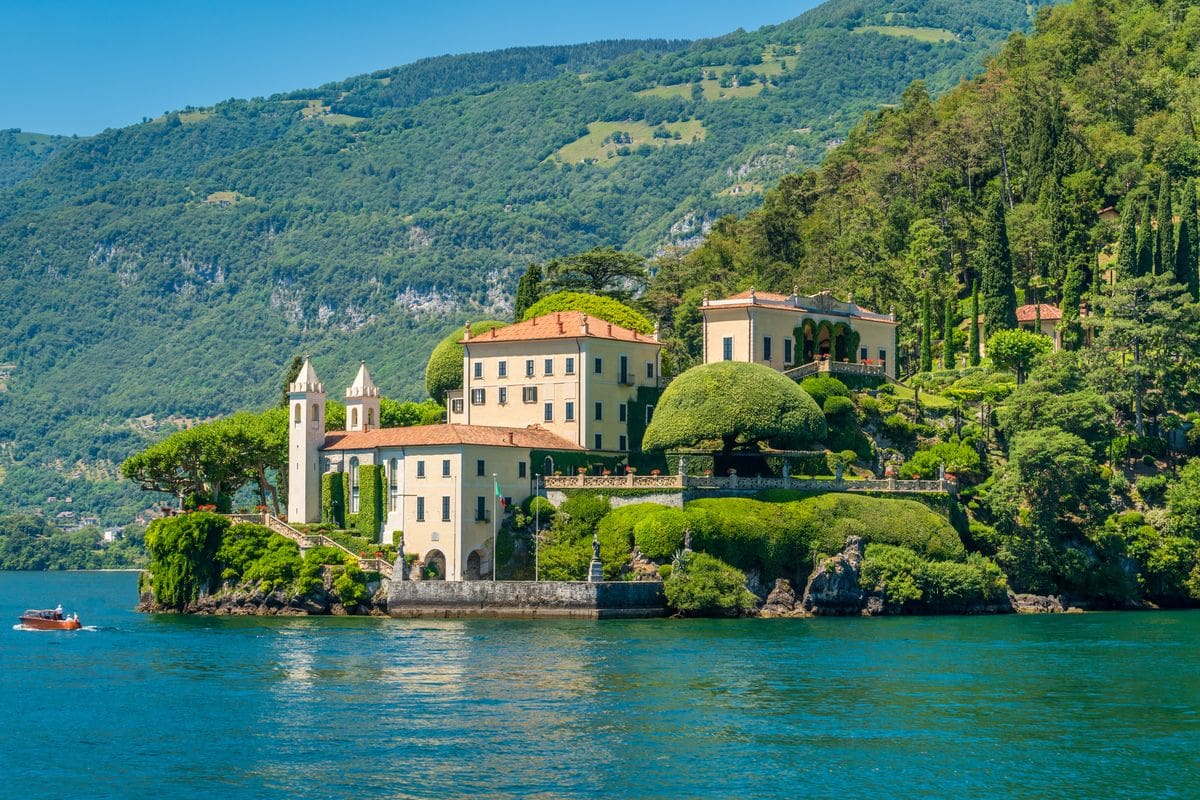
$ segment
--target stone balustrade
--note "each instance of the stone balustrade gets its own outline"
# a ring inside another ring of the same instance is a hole
[[[957,494],[957,482],[945,480],[902,480],[893,478],[861,480],[813,479],[759,477],[741,477],[735,474],[727,476],[682,476],[677,475],[643,476],[632,475],[618,476],[577,475],[573,476],[548,476],[543,479],[544,488],[548,490],[581,489],[620,489],[624,488],[647,489],[714,491],[755,491],[773,489],[828,492],[865,492]]]

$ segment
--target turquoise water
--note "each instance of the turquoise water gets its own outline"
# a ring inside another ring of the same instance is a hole
[[[1125,613],[1032,617],[805,620],[547,622],[153,617],[133,613],[136,577],[131,573],[0,574],[0,618],[15,619],[25,607],[62,604],[94,629],[75,633],[31,633],[0,626],[0,796],[18,798],[704,797],[1200,798],[1200,612]]]

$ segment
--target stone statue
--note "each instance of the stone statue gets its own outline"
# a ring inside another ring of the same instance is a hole
[[[600,560],[600,544],[598,540],[598,535],[594,533],[593,542],[592,541],[593,560]]]
[[[689,526],[684,528],[684,551],[689,553],[692,549],[692,532]]]

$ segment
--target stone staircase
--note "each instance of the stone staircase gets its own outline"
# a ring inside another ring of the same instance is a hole
[[[378,572],[381,576],[390,580],[393,576],[393,565],[384,559],[361,557],[336,541],[322,534],[306,533],[293,527],[285,521],[268,512],[258,514],[233,514],[227,515],[233,522],[245,522],[262,526],[297,543],[302,555],[308,550],[319,546],[332,547],[355,559],[361,569],[368,572]]]

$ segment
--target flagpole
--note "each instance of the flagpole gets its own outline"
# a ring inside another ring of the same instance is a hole
[[[496,473],[493,473],[493,533],[493,559],[492,580],[494,583],[497,579],[497,562],[498,542],[497,527],[496,504],[498,485]]]
[[[539,570],[540,542],[540,474],[535,474],[534,484],[535,528],[534,532],[535,550],[535,582],[540,581]]]

